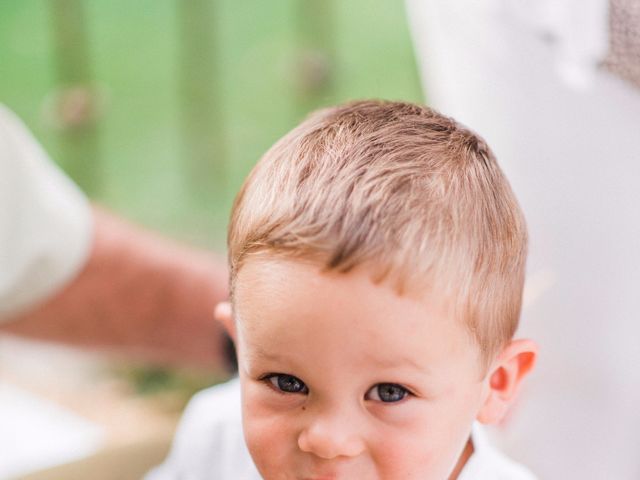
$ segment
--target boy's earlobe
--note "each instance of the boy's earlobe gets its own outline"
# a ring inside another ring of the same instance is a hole
[[[494,363],[489,373],[488,395],[477,417],[478,421],[485,424],[495,424],[500,422],[517,396],[521,382],[533,368],[536,361],[538,350],[537,344],[531,340],[514,340],[503,350]]]
[[[235,324],[232,313],[232,308],[230,302],[224,302],[218,303],[214,311],[214,318],[222,324],[228,334],[235,343],[236,340],[236,331]]]

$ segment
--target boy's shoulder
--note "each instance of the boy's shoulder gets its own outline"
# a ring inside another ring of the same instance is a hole
[[[196,394],[189,403],[179,424],[169,455],[163,463],[147,475],[146,480],[211,479],[257,480],[261,478],[252,461],[244,441],[242,429],[240,387],[237,378],[227,382],[204,390]]]
[[[474,448],[474,452],[461,473],[458,480],[537,480],[535,476],[525,467],[510,459],[491,444],[483,427],[479,423],[474,423],[472,431],[472,441]]]

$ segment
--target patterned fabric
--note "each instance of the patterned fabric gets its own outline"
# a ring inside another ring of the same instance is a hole
[[[609,52],[603,63],[603,68],[629,82],[637,88],[640,88],[640,0],[610,0],[609,20],[610,36],[610,47]]]

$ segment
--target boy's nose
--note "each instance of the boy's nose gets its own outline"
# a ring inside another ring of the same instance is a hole
[[[363,440],[354,424],[348,418],[330,417],[315,418],[300,434],[298,438],[298,444],[300,449],[305,452],[310,453],[324,459],[331,459],[339,457],[353,457],[357,456],[364,451],[365,445]]]

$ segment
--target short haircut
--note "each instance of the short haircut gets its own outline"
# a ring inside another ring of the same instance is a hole
[[[485,141],[467,128],[430,108],[409,103],[371,100],[353,102],[316,111],[268,150],[249,175],[234,202],[228,236],[231,289],[233,295],[237,273],[247,258],[257,253],[318,262],[324,269],[345,272],[359,266],[367,267],[375,281],[390,280],[399,291],[429,289],[450,295],[452,306],[480,347],[483,358],[487,362],[514,336],[520,315],[527,245],[526,224],[512,190]]]

